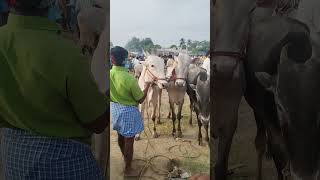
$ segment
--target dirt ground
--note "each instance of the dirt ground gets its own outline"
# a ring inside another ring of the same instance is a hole
[[[134,163],[134,168],[142,169],[145,162],[137,159],[145,160],[157,155],[166,156],[155,158],[152,162],[155,166],[149,167],[144,176],[148,176],[141,179],[155,179],[160,180],[167,179],[166,171],[169,160],[168,158],[177,160],[183,170],[187,171],[190,175],[196,172],[202,172],[209,173],[210,168],[209,157],[209,148],[205,142],[203,146],[199,146],[197,140],[198,127],[194,116],[193,121],[193,126],[191,127],[188,123],[190,113],[189,106],[189,100],[186,95],[183,111],[182,127],[183,139],[174,139],[171,134],[172,130],[172,120],[166,118],[169,111],[168,96],[165,90],[163,94],[161,112],[161,120],[162,124],[157,125],[157,131],[160,135],[160,137],[155,139],[151,135],[153,124],[151,119],[149,123],[150,131],[149,131],[147,118],[145,121],[145,131],[142,135],[140,141],[136,141],[134,146],[135,150],[134,155],[135,162]],[[115,180],[123,180],[123,174],[124,162],[119,148],[117,142],[117,133],[111,129],[111,140],[110,179]],[[140,179],[138,178],[125,178],[128,179]]]
[[[210,165],[209,159],[210,155],[209,149],[207,145],[199,147],[197,143],[197,138],[198,128],[196,122],[195,113],[193,113],[193,125],[191,128],[188,123],[188,119],[190,114],[189,107],[189,99],[186,95],[183,111],[182,130],[184,135],[182,140],[191,141],[192,147],[188,142],[176,141],[171,135],[172,125],[172,121],[166,118],[169,109],[167,92],[165,90],[163,94],[161,112],[162,124],[157,126],[158,133],[160,133],[160,137],[156,139],[153,139],[147,128],[148,124],[147,120],[145,120],[146,132],[149,137],[148,139],[143,132],[142,140],[135,142],[134,163],[134,168],[141,169],[145,163],[137,159],[147,159],[155,155],[163,155],[172,158],[178,159],[180,162],[181,168],[192,174],[199,172],[204,172],[209,173]],[[232,180],[251,180],[255,179],[256,171],[256,153],[254,145],[254,140],[256,132],[255,123],[251,109],[243,99],[239,111],[239,118],[238,127],[233,142],[230,154],[229,162],[229,166],[232,166],[242,164],[246,166],[235,170],[229,179]],[[124,164],[120,150],[117,144],[117,135],[115,131],[111,130],[111,140],[110,179],[115,180],[122,180]],[[264,160],[263,165],[263,176],[265,180],[276,180],[276,171],[272,161]],[[166,175],[161,175],[165,171],[155,172],[150,166],[144,175],[147,177],[141,178],[146,180],[157,179],[168,179]],[[155,169],[165,169],[169,160],[163,157],[154,160]],[[181,155],[185,152],[185,148],[189,154],[185,156],[200,156],[195,158],[181,157]],[[174,145],[172,153],[168,149]],[[150,127],[152,127],[152,122],[150,119]],[[125,178],[128,179],[140,179],[138,178]],[[179,145],[181,145],[181,151],[179,151]]]

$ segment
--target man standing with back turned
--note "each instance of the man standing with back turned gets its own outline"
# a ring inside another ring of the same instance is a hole
[[[117,131],[118,135],[118,144],[119,146],[125,161],[125,165],[124,176],[134,176],[139,175],[132,169],[131,165],[133,157],[134,145],[134,139],[135,135],[143,131],[144,127],[143,121],[140,113],[137,106],[138,104],[143,102],[147,95],[150,83],[146,83],[143,91],[139,88],[138,82],[133,76],[129,74],[128,69],[125,67],[127,63],[128,55],[128,51],[121,47],[117,46],[112,48],[110,53],[111,59],[113,66],[110,72],[110,86],[111,108],[111,117],[112,121],[113,129]]]
[[[61,37],[59,27],[53,22],[48,19],[48,10],[55,0],[16,0],[16,4],[13,8],[6,25],[0,28],[0,127],[2,127],[1,151],[2,155],[2,161],[5,173],[5,179],[10,180],[49,180],[57,179],[80,180],[101,180],[105,179],[98,167],[90,148],[92,133],[102,133],[108,123],[108,101],[104,93],[100,92],[90,70],[90,61],[85,57],[81,55],[81,51],[71,40],[67,40]]]

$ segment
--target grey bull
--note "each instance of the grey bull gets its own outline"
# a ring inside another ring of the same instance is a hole
[[[195,66],[193,67],[189,67],[189,69],[187,81],[187,92],[194,107],[195,112],[196,112],[199,130],[198,135],[198,139],[199,145],[202,145],[202,135],[201,130],[202,124],[206,130],[206,134],[205,139],[208,143],[209,145],[209,139],[208,130],[210,118],[210,78],[205,69],[200,67]]]
[[[181,122],[182,117],[181,113],[184,102],[184,98],[186,93],[186,81],[188,72],[188,68],[191,62],[191,59],[189,55],[185,53],[180,53],[178,57],[174,57],[174,59],[169,59],[167,62],[167,70],[166,79],[168,79],[168,85],[167,89],[169,97],[170,110],[169,113],[168,117],[169,119],[171,114],[172,116],[172,120],[173,124],[172,135],[175,137],[182,137]],[[176,129],[175,122],[177,118],[178,120],[178,134],[176,134]],[[175,104],[178,105],[178,112],[176,115],[175,110]]]
[[[276,75],[265,72],[259,72],[255,74],[263,86],[274,94],[274,101],[276,102],[278,115],[280,119],[281,131],[283,136],[282,139],[284,146],[282,149],[288,158],[289,160],[288,166],[290,169],[293,180],[315,180],[320,179],[319,173],[320,167],[320,145],[318,141],[320,137],[320,79],[320,58],[306,58],[311,55],[309,52],[301,51],[299,46],[292,44],[282,44],[283,48]],[[301,39],[299,44],[304,44]],[[306,54],[305,57],[301,55]]]
[[[278,174],[278,179],[283,179],[282,171],[286,163],[286,156],[279,150],[284,143],[281,139],[280,127],[274,100],[272,94],[267,92],[259,83],[253,73],[263,69],[270,71],[275,72],[279,61],[279,55],[270,52],[275,48],[280,52],[279,47],[274,45],[282,39],[288,42],[292,42],[292,38],[283,38],[291,32],[300,32],[307,37],[308,32],[307,28],[297,21],[277,17],[263,18],[259,17],[257,22],[250,19],[254,7],[255,1],[251,0],[244,1],[226,0],[224,1],[216,0],[213,12],[212,24],[214,48],[213,56],[214,60],[212,64],[212,81],[211,85],[213,102],[212,107],[214,119],[211,124],[212,136],[218,139],[216,153],[216,164],[210,172],[218,179],[225,180],[226,178],[230,148],[235,130],[237,125],[239,103],[243,94],[251,107],[252,107],[257,125],[257,135],[255,141],[258,156],[257,179],[262,179],[262,174],[261,169],[263,156],[267,151],[272,156],[276,166]],[[306,50],[306,44],[302,44],[301,50]],[[228,13],[233,8],[233,16]]]

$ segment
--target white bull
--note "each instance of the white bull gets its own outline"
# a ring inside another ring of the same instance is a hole
[[[158,108],[158,123],[160,120],[160,115],[161,99],[162,89],[166,88],[167,84],[167,82],[165,79],[165,73],[164,69],[165,67],[164,60],[161,58],[157,56],[151,55],[149,55],[143,63],[142,61],[143,67],[143,69],[141,75],[139,79],[139,85],[142,90],[143,90],[146,82],[149,83],[149,82],[153,83],[151,87],[149,89],[148,94],[146,99],[140,106],[140,110],[143,118],[146,110],[148,115],[148,109],[152,103],[152,111],[151,118],[153,122],[153,137],[156,138],[160,135],[156,132],[156,121],[155,123],[157,110]],[[140,139],[140,134],[139,133],[136,137],[136,141]]]
[[[176,134],[175,122],[177,118],[178,120],[178,132],[177,137],[182,137],[181,124],[180,122],[182,117],[181,114],[182,108],[184,103],[184,99],[186,92],[186,82],[189,66],[191,63],[191,59],[189,55],[185,53],[180,53],[178,57],[174,57],[174,59],[169,59],[167,63],[167,73],[166,78],[169,79],[167,90],[168,91],[170,108],[170,109],[168,117],[169,119],[172,113],[173,128],[172,133],[172,134],[175,138]],[[178,112],[176,115],[175,110],[175,104],[178,105]]]
[[[139,77],[140,77],[143,70],[143,65],[140,63],[134,65],[134,70],[135,78],[139,79]]]
[[[110,32],[107,32],[107,27],[103,32],[100,37],[99,43],[93,55],[91,66],[91,71],[96,82],[101,92],[104,93],[108,92],[109,86],[109,79],[105,70],[108,66],[106,63],[105,59],[107,58],[107,54],[105,50],[107,46],[108,38],[107,34]],[[94,151],[95,157],[97,160],[98,164],[102,171],[104,175],[109,172],[106,172],[106,168],[108,167],[109,157],[109,137],[108,139],[109,131],[109,127],[107,127],[103,133],[99,134],[94,134],[93,139],[94,137]]]
[[[84,10],[80,10],[80,11],[77,17],[79,27],[80,35],[80,46],[82,47],[82,51],[84,54],[86,49],[87,49],[91,55],[96,47],[97,46],[98,38],[106,24],[106,16],[107,11],[105,7],[98,5],[101,7],[95,7],[93,6],[88,8]]]

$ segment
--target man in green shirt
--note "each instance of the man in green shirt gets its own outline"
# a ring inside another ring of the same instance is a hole
[[[133,156],[133,151],[134,139],[135,135],[143,131],[144,125],[141,115],[137,107],[138,104],[143,102],[147,94],[148,90],[150,86],[150,83],[146,83],[143,92],[140,88],[136,79],[128,72],[129,70],[125,67],[128,60],[128,52],[123,48],[117,46],[111,49],[111,61],[113,66],[110,72],[110,83],[111,111],[111,117],[112,121],[113,129],[117,131],[118,135],[118,143],[123,156],[125,161],[125,168],[124,175],[127,176],[138,175],[131,169],[131,164]]]
[[[100,133],[107,127],[109,108],[105,93],[100,92],[90,70],[91,61],[81,55],[81,50],[70,40],[62,38],[60,29],[55,23],[48,20],[48,9],[54,0],[16,0],[16,5],[9,16],[8,24],[0,28],[0,127],[2,127],[2,138],[1,147],[3,164],[6,179],[87,179],[104,179],[91,152],[90,140],[93,133]]]

